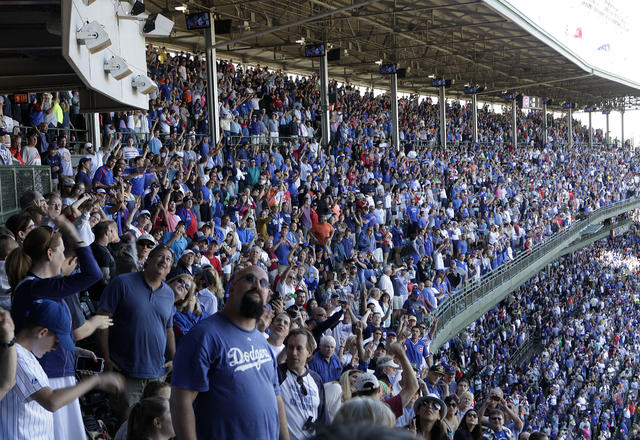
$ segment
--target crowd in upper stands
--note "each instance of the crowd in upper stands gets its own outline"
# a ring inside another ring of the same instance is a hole
[[[0,404],[0,418],[24,403],[16,424],[1,424],[0,431],[13,438],[70,438],[84,429],[77,397],[96,387],[113,391],[110,407],[121,426],[116,438],[246,438],[309,438],[334,419],[342,423],[375,415],[377,424],[410,428],[424,437],[518,440],[531,431],[533,440],[593,438],[633,438],[631,423],[637,399],[636,366],[637,279],[623,270],[637,254],[637,235],[630,234],[578,254],[541,274],[434,354],[428,347],[438,327],[437,311],[470,281],[477,281],[594,210],[635,196],[639,182],[637,152],[611,147],[587,149],[585,128],[574,123],[574,147],[566,146],[566,121],[549,119],[549,145],[542,145],[542,122],[535,112],[519,115],[519,145],[510,144],[510,119],[485,107],[479,113],[479,144],[471,143],[471,109],[455,101],[447,107],[447,150],[438,147],[438,105],[414,96],[399,101],[401,148],[390,147],[391,120],[388,96],[339,85],[330,113],[330,140],[322,147],[317,79],[218,61],[221,141],[209,140],[206,77],[202,57],[148,48],[148,73],[159,84],[148,111],[101,114],[102,142],[88,142],[75,168],[67,144],[77,93],[37,97],[25,108],[3,105],[4,115],[19,114],[33,126],[25,141],[10,127],[0,133],[2,163],[50,164],[54,191],[44,195],[31,191],[20,197],[22,212],[7,219],[0,243],[2,306],[10,309],[17,339],[18,381],[31,381],[31,387],[15,386]],[[94,353],[74,344],[89,337],[108,372],[76,382],[73,350],[93,360]],[[517,351],[536,336],[545,349],[522,367],[511,364]],[[19,425],[31,416],[40,421],[35,432]],[[11,330],[0,340],[10,351]]]

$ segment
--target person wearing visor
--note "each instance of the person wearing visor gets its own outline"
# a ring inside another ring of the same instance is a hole
[[[431,440],[444,440],[448,439],[446,428],[442,421],[446,414],[447,410],[444,401],[439,398],[436,394],[430,393],[417,399],[414,404],[414,409],[416,425],[416,431],[420,438]]]

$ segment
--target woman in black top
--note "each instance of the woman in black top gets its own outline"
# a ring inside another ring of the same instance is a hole
[[[478,417],[478,412],[473,408],[469,408],[464,414],[461,419],[459,426],[454,435],[454,440],[481,440],[482,436],[482,429]]]

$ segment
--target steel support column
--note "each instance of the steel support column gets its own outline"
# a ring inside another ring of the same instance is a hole
[[[89,113],[84,115],[87,129],[88,130],[90,139],[89,140],[93,145],[96,152],[101,149],[101,141],[102,143],[100,128],[100,119],[98,113]]]
[[[517,131],[517,107],[516,100],[515,97],[512,101],[511,118],[512,116],[512,141],[514,148],[517,148],[518,144],[517,145],[518,140]]]
[[[204,30],[206,54],[207,74],[207,98],[208,116],[210,140],[210,144],[214,146],[220,141],[219,122],[218,90],[217,75],[216,54],[215,43],[215,25],[214,14],[210,13],[210,28]]]
[[[573,134],[572,115],[572,104],[568,110],[568,148],[572,148],[573,146]]]
[[[477,120],[478,114],[477,99],[477,95],[474,93],[472,96],[472,128],[473,142],[475,145],[478,141],[478,122]]]
[[[625,144],[624,123],[624,116],[625,110],[623,107],[621,110],[621,143],[623,148]]]
[[[439,113],[440,135],[440,144],[443,149],[446,149],[446,141],[447,137],[446,132],[446,106],[445,87],[440,85],[439,92]]]
[[[324,146],[328,146],[330,139],[328,100],[328,67],[327,50],[325,53],[320,59],[320,76],[321,108],[320,114],[321,122],[322,144]]]
[[[396,150],[400,150],[399,129],[398,105],[397,92],[397,74],[395,73],[391,75],[391,99],[392,121],[392,144]]]
[[[588,118],[589,124],[589,132],[588,143],[589,149],[592,149],[593,147],[593,141],[592,122],[592,112],[589,112]]]
[[[606,145],[609,145],[610,143],[610,137],[609,118],[609,112],[607,112],[605,116],[606,120],[606,126],[605,139]]]
[[[543,146],[548,144],[548,137],[547,130],[548,132],[547,121],[547,107],[546,98],[543,102],[542,113],[543,111],[543,119],[542,123],[543,135],[542,139],[543,141]]]

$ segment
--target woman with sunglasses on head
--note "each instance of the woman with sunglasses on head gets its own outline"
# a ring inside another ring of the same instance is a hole
[[[417,399],[414,404],[414,409],[416,425],[416,432],[421,438],[429,440],[448,440],[447,429],[442,422],[447,410],[443,401],[435,394],[430,393]]]
[[[21,328],[24,321],[25,313],[33,299],[42,298],[59,299],[85,290],[102,278],[102,273],[95,260],[88,244],[84,243],[73,224],[61,214],[53,218],[53,222],[60,232],[55,232],[49,227],[39,227],[32,230],[26,235],[22,247],[14,249],[8,256],[6,262],[6,269],[9,282],[13,290],[12,297],[12,316],[16,325],[16,329]],[[65,246],[62,241],[74,249],[78,259],[79,271],[67,276],[61,276],[61,269],[65,260]]]
[[[210,315],[203,310],[195,292],[196,288],[195,283],[192,276],[187,274],[180,274],[170,279],[167,283],[172,289],[175,297],[174,324],[174,330],[176,338],[176,344],[178,344],[181,338],[185,335],[200,321]]]
[[[473,408],[468,408],[461,418],[459,426],[454,435],[454,440],[481,440],[482,436],[482,427],[479,420],[477,411]]]

